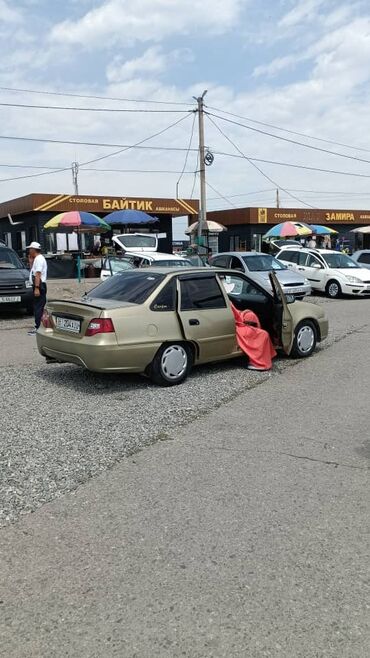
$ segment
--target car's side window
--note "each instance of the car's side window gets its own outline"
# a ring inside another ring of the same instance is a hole
[[[298,260],[294,262],[298,262],[298,265],[303,266],[305,266],[307,261],[307,253],[305,252],[296,252],[297,256],[298,256]]]
[[[295,253],[287,250],[279,254],[278,259],[281,260],[289,262],[293,261],[292,260],[292,254]]]
[[[212,259],[212,266],[217,267],[223,267],[227,268],[229,265],[229,256],[227,255],[221,255],[213,258]]]
[[[370,253],[364,253],[359,256],[358,261],[360,263],[370,264]]]
[[[314,256],[311,253],[308,257],[307,263],[307,267],[314,267],[315,265],[319,265],[321,270],[323,267],[319,260]]]
[[[234,256],[231,259],[230,268],[232,269],[244,271],[244,269],[243,265],[241,261],[238,257]]]
[[[293,251],[292,254],[292,259],[291,259],[293,263],[298,264],[300,256],[300,251]]]
[[[164,287],[159,293],[155,299],[152,303],[150,307],[152,311],[160,312],[169,311],[174,311],[176,307],[176,281],[173,277]]]
[[[267,294],[249,281],[241,277],[234,275],[221,275],[220,278],[227,293],[231,300],[234,297],[243,297],[252,295],[253,297],[263,299],[267,299]]]
[[[215,276],[187,278],[180,279],[181,291],[181,311],[192,310],[219,309],[227,307],[226,302]]]

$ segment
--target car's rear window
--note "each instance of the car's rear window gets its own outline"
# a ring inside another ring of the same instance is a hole
[[[191,263],[187,260],[183,259],[176,260],[172,259],[173,260],[157,260],[153,261],[151,266],[154,267],[190,267]]]
[[[92,299],[108,299],[137,304],[143,304],[151,294],[164,279],[166,275],[140,270],[134,270],[119,273],[105,281],[89,292],[88,297]]]

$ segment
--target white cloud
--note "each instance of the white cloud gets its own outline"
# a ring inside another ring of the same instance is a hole
[[[154,41],[177,34],[184,34],[205,29],[218,33],[222,33],[230,29],[236,22],[243,7],[247,4],[248,0],[106,0],[97,7],[89,11],[79,20],[75,21],[67,20],[55,25],[50,35],[50,40],[65,43],[78,44],[84,48],[106,48],[115,43],[131,44],[137,41]]]
[[[167,59],[159,47],[153,47],[146,50],[140,57],[126,61],[120,56],[115,57],[114,59],[107,68],[107,78],[110,83],[116,83],[139,75],[143,73],[156,74],[163,72],[165,70],[167,63]]]
[[[266,76],[271,77],[276,75],[284,70],[293,68],[302,58],[302,54],[301,56],[294,54],[276,58],[267,64],[257,66],[253,71],[252,75],[255,77]]]
[[[22,22],[22,14],[19,10],[12,8],[6,0],[0,0],[0,23],[18,23]]]
[[[187,49],[178,49],[165,53],[159,46],[155,46],[148,49],[140,56],[130,60],[126,60],[121,56],[114,57],[113,61],[107,66],[106,75],[109,83],[117,83],[134,78],[138,78],[143,75],[152,77],[160,74],[167,70],[170,66],[185,62],[186,63],[192,61],[192,53]]]
[[[291,28],[303,22],[307,24],[308,21],[312,21],[317,17],[319,8],[324,4],[325,0],[299,0],[293,9],[283,16],[283,17],[279,22],[279,27],[283,28],[287,27]]]

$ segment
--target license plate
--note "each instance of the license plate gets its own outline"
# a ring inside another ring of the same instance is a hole
[[[79,320],[69,319],[71,318],[56,317],[55,319],[55,323],[57,328],[62,330],[67,331],[74,333],[80,333],[81,326],[81,322]]]
[[[21,302],[21,296],[0,296],[0,303],[14,303]]]

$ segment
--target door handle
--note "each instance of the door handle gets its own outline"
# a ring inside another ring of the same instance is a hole
[[[200,325],[200,321],[198,319],[194,319],[193,317],[193,319],[189,319],[189,325],[194,326],[196,326]]]
[[[305,268],[301,267],[296,268],[301,271],[304,271],[304,269]]]

